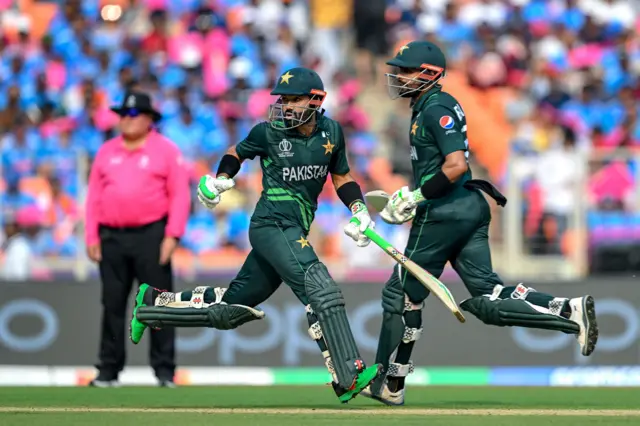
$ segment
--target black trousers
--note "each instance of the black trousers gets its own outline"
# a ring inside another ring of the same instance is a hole
[[[134,279],[140,284],[145,283],[158,288],[173,291],[173,280],[171,264],[159,265],[160,249],[165,230],[166,220],[161,220],[141,227],[131,228],[113,228],[101,225],[99,230],[101,243],[102,259],[99,265],[102,287],[102,304],[103,308],[101,342],[99,355],[100,363],[96,366],[103,377],[114,380],[125,366],[125,342],[130,312],[127,306]],[[151,339],[149,356],[151,366],[159,379],[173,379],[175,370],[175,328],[169,328],[161,330],[149,330]]]

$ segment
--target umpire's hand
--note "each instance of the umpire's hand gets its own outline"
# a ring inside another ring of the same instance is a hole
[[[163,265],[167,264],[171,258],[171,257],[177,246],[177,239],[170,237],[165,237],[162,242],[160,251],[160,255],[159,264]]]
[[[101,251],[101,247],[99,243],[88,246],[87,247],[87,254],[90,259],[95,262],[100,262],[102,258]]]

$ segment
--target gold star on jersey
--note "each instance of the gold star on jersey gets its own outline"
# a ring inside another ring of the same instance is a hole
[[[281,79],[280,83],[282,84],[283,83],[289,84],[289,80],[293,77],[293,75],[289,73],[289,71],[283,75],[282,74]]]
[[[418,127],[417,121],[416,123],[415,121],[412,125],[411,129],[411,133],[412,135],[416,135],[416,134]]]
[[[327,143],[325,145],[321,145],[325,148],[325,155],[327,154],[331,154],[333,149],[335,146],[335,145],[331,143],[329,139],[327,139]]]
[[[298,240],[296,242],[300,244],[301,248],[300,246],[301,249],[305,247],[310,247],[309,241],[304,238],[304,236],[300,236],[302,237]]]

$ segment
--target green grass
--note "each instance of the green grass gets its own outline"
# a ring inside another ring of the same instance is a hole
[[[279,426],[320,425],[361,425],[374,426],[391,424],[456,426],[461,425],[486,426],[515,425],[519,426],[560,425],[564,426],[615,425],[640,425],[640,388],[558,388],[424,387],[409,389],[405,407],[386,407],[370,400],[360,397],[345,405],[339,403],[330,387],[239,387],[221,386],[217,387],[188,387],[173,389],[126,387],[115,389],[73,388],[0,388],[0,425],[7,426],[47,425],[58,426],[86,425],[97,426],[103,425],[116,426],[157,424],[180,425],[275,425]],[[570,415],[535,415],[531,412],[519,416],[517,412],[505,413],[504,410],[524,410],[639,410],[629,415],[605,416],[587,412]],[[47,408],[58,409],[68,407],[94,409],[182,409],[186,412],[23,412],[29,408]],[[432,409],[460,410],[467,409],[488,410],[484,415],[420,413],[414,411]],[[196,409],[251,409],[255,411],[233,413],[225,412],[203,413]],[[284,413],[261,413],[254,410],[289,410]],[[22,412],[6,412],[7,407],[22,407]],[[314,413],[314,409],[335,411]]]

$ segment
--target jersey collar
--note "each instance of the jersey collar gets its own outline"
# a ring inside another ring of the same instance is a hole
[[[427,91],[422,94],[417,100],[412,100],[411,104],[412,110],[417,112],[421,110],[428,99],[433,95],[441,91],[443,86],[437,84]]]
[[[309,136],[305,136],[296,129],[298,128],[284,129],[282,130],[286,135],[298,138],[310,138],[320,131],[324,130],[323,123],[324,114],[324,110],[317,112],[316,119],[316,125],[313,131]]]

